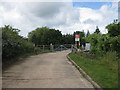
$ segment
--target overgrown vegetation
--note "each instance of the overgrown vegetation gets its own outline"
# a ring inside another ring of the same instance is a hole
[[[85,41],[90,43],[91,45],[91,50],[87,53],[82,52],[75,54],[70,54],[69,56],[82,68],[86,71],[87,74],[91,76],[93,80],[97,82],[101,87],[106,88],[117,88],[118,86],[118,73],[120,73],[119,70],[118,63],[120,60],[120,22],[119,22],[116,20],[114,20],[114,22],[106,26],[106,29],[108,29],[108,33],[106,34],[101,34],[99,29],[98,26],[93,34],[87,33],[87,37],[85,37]]]
[[[76,62],[78,66],[79,65],[95,82],[96,82],[103,88],[118,88],[118,71],[116,70],[117,68],[117,62],[116,64],[114,63],[115,64],[115,68],[114,69],[112,68],[111,70],[111,66],[108,66],[108,64],[104,62],[104,65],[101,61],[93,59],[86,58],[88,57],[81,56],[81,55],[80,53],[76,54],[71,54],[73,53],[69,54],[70,58]]]
[[[91,48],[90,53],[96,56],[102,56],[108,52],[114,51],[113,52],[115,51],[117,53],[117,57],[120,57],[119,54],[120,56],[120,27],[119,29],[120,25],[120,21],[119,23],[116,21],[114,21],[114,22],[110,24],[107,26],[105,27],[108,29],[108,33],[106,34],[101,34],[100,32],[98,33],[94,33],[92,34],[87,37],[86,36],[86,41],[91,43]]]
[[[6,27],[2,28],[2,44],[3,54],[2,55],[3,59],[10,59],[14,57],[18,56],[22,54],[28,53],[29,51],[29,53],[34,51],[34,48],[33,43],[28,42],[26,39],[19,35],[18,34],[20,30],[12,28],[12,27],[8,25],[9,26],[4,26]]]
[[[3,27],[2,30],[2,60],[3,68],[7,66],[9,65],[7,64],[11,64],[17,61],[18,57],[32,55],[38,53],[39,53],[40,49],[36,47],[35,47],[33,43],[28,41],[27,39],[19,35],[19,32],[20,30],[13,28],[12,27],[8,25],[8,26]]]
[[[6,26],[2,27],[2,36],[1,34],[2,38],[2,61],[3,67],[10,66],[7,64],[11,64],[17,61],[18,61],[19,57],[27,56],[36,54],[49,52],[51,51],[49,50],[42,51],[44,50],[39,48],[41,47],[37,47],[37,45],[50,45],[52,42],[53,46],[55,44],[69,44],[74,43],[73,35],[70,34],[62,35],[61,31],[53,29],[47,28],[49,27],[44,27],[38,28],[34,30],[28,34],[28,38],[25,38],[19,35],[20,30],[12,27],[9,25],[4,25]]]
[[[94,33],[92,34],[88,33],[90,32],[88,31],[85,38],[85,36],[84,30],[83,32],[77,31],[72,34],[70,34],[62,35],[61,31],[53,29],[47,28],[49,27],[44,27],[38,28],[34,30],[28,34],[28,38],[25,38],[19,35],[20,30],[18,29],[13,28],[10,26],[9,25],[2,28],[2,59],[3,64],[11,62],[15,62],[17,57],[23,56],[37,54],[41,53],[40,50],[41,52],[40,48],[37,47],[37,45],[50,45],[52,42],[53,46],[55,44],[73,44],[75,43],[74,38],[75,40],[75,34],[79,34],[80,36],[80,46],[85,46],[85,43],[88,42],[91,44],[91,50],[87,53],[79,53],[75,55],[76,54],[70,54],[70,57],[74,59],[80,66],[81,67],[83,67],[88,74],[103,87],[116,87],[117,83],[118,63],[120,60],[120,21],[119,23],[116,19],[114,22],[106,26],[106,29],[108,29],[108,33],[106,34],[101,34],[101,33],[98,27],[96,29]],[[46,51],[44,52],[50,52],[48,51],[50,50]]]

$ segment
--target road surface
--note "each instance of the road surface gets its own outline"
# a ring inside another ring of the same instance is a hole
[[[14,65],[8,69],[3,72],[3,78],[2,76],[3,81],[2,86],[3,84],[3,88],[93,88],[93,87],[90,82],[83,78],[79,71],[70,63],[66,57],[66,55],[70,52],[68,51],[61,51],[63,52],[50,53],[46,53],[38,55],[28,57],[27,59],[22,62],[18,64]]]

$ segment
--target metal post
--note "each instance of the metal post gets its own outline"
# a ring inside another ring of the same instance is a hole
[[[75,46],[77,49],[77,41],[75,41]]]

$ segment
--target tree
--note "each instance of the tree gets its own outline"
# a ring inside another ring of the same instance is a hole
[[[120,22],[118,22],[114,20],[114,22],[106,26],[107,30],[108,28],[108,34],[111,36],[109,37],[114,37],[120,35]]]
[[[74,42],[74,38],[72,34],[65,34],[67,35],[62,35],[62,40],[61,44],[73,44]]]
[[[8,25],[2,28],[2,57],[3,59],[8,59],[8,60],[12,58],[16,57],[22,54],[33,52],[33,44],[29,42],[21,36],[18,34],[20,30],[18,29],[12,28],[12,27]],[[4,60],[2,61],[5,62]]]
[[[31,32],[29,32],[28,37],[29,41],[33,42],[35,45],[50,45],[51,43],[54,44],[60,44],[61,42],[62,36],[61,31],[53,29],[49,29],[48,27],[41,27],[43,28],[38,28]]]
[[[90,34],[89,30],[88,29],[86,36],[87,38]]]
[[[97,25],[96,27],[96,31],[93,33],[98,33],[96,34],[100,33],[100,31]]]

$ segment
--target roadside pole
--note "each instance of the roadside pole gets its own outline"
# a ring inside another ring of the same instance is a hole
[[[80,39],[79,38],[79,34],[75,34],[75,47],[77,48],[77,52],[80,47],[79,45]]]
[[[79,51],[80,49],[80,39],[79,41]]]
[[[45,45],[43,45],[43,53],[45,49]]]
[[[53,51],[53,46],[51,42],[50,47],[50,51],[54,52]]]

